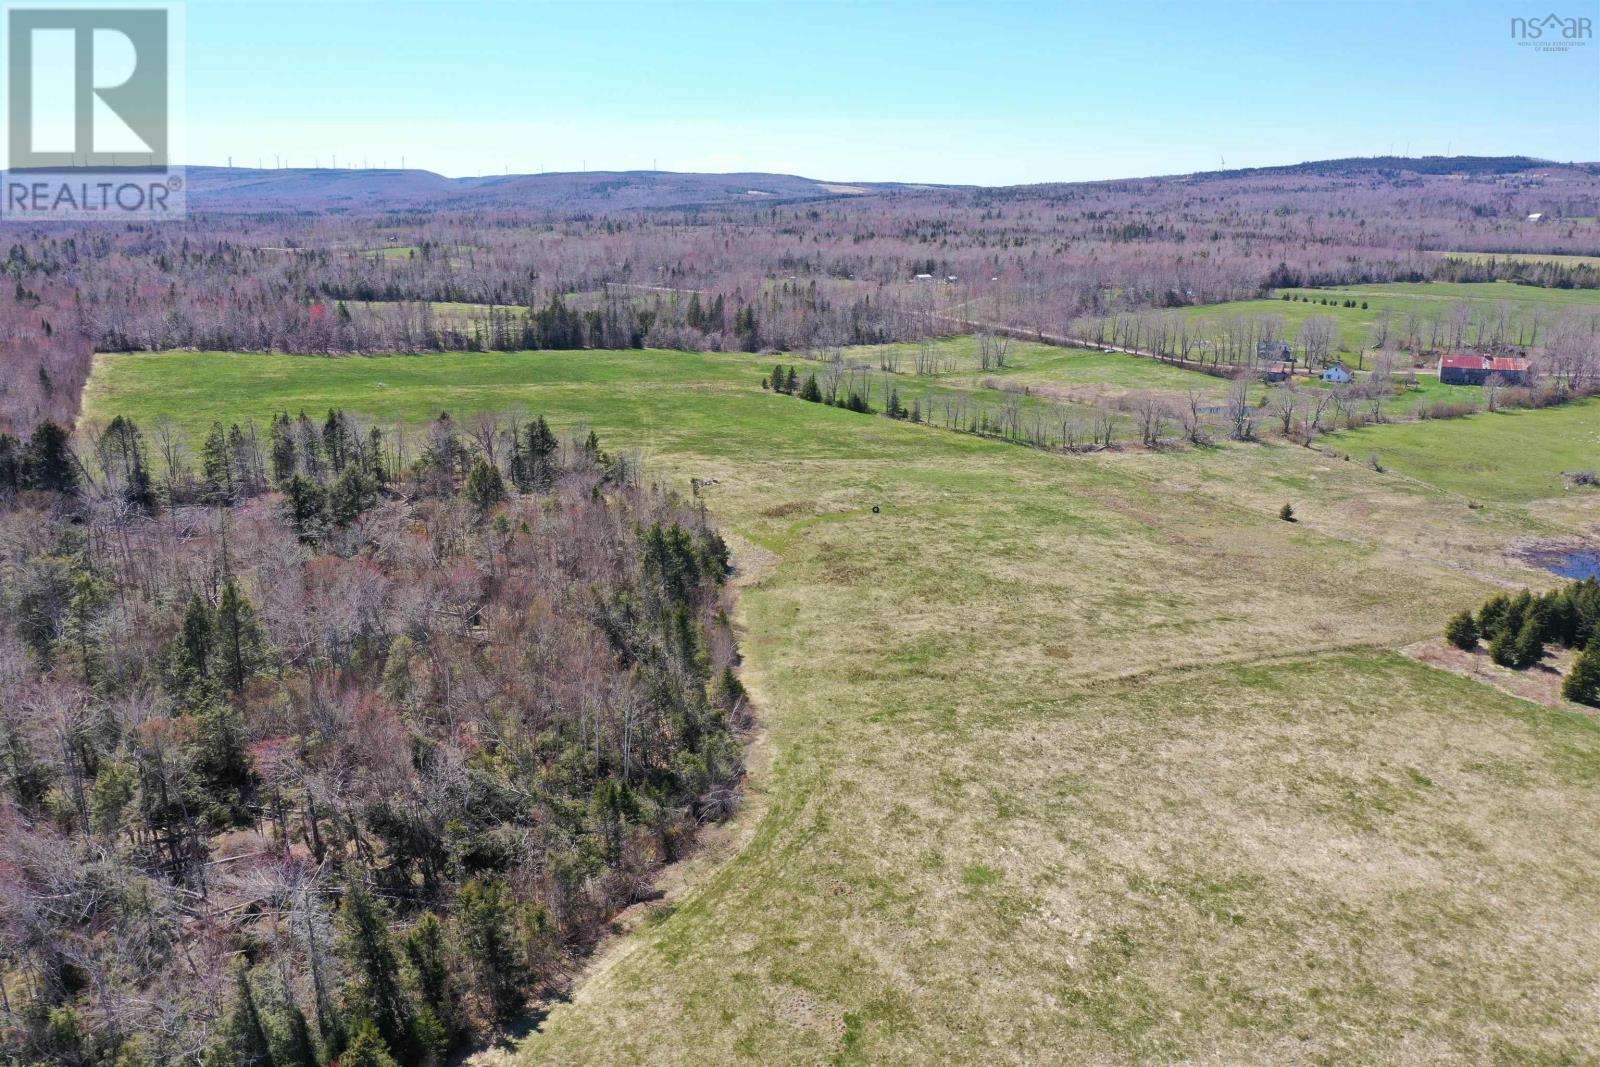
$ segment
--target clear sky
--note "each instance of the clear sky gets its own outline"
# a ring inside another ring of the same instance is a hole
[[[187,157],[194,163],[326,165],[408,165],[452,175],[591,169],[788,172],[819,178],[997,184],[1115,177],[1377,154],[1529,154],[1561,160],[1600,160],[1600,38],[1566,53],[1535,52],[1512,41],[1509,21],[1533,2],[1267,2],[1079,3],[985,2],[953,3],[543,3],[190,0],[187,4]],[[1551,0],[1557,14],[1600,18],[1597,0]]]

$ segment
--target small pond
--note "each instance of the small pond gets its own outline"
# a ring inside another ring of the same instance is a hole
[[[1563,577],[1575,580],[1590,578],[1600,578],[1600,548],[1582,547],[1553,549],[1540,549],[1529,552],[1526,557],[1530,563]]]

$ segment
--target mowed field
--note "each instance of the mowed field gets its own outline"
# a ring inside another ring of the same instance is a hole
[[[1281,444],[1064,457],[762,393],[751,357],[647,351],[332,359],[187,353],[101,357],[88,393],[89,416],[171,417],[190,426],[334,406],[388,420],[515,407],[597,429],[606,448],[642,451],[653,477],[718,479],[704,495],[736,546],[746,679],[761,707],[746,809],[594,965],[506,1063],[1578,1063],[1600,1056],[1600,833],[1600,731],[1592,714],[1542,708],[1398,654],[1504,583],[1546,582],[1508,554],[1518,537],[1579,534],[1600,523],[1600,497],[1562,491],[1560,471],[1599,462],[1600,405],[1368,429],[1330,443],[1359,457],[1379,451],[1387,468]],[[1294,503],[1300,523],[1278,520],[1281,503]]]

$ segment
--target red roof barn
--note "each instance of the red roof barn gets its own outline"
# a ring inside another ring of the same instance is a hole
[[[1491,375],[1499,377],[1509,384],[1521,384],[1528,378],[1531,366],[1530,361],[1522,358],[1502,357],[1489,357],[1459,354],[1442,357],[1439,362],[1438,377],[1442,383],[1464,385],[1483,385]]]

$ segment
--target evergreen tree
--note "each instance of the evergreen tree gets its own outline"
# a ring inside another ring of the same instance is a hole
[[[241,592],[236,581],[231,577],[225,582],[216,612],[215,633],[219,678],[224,686],[237,694],[248,679],[259,667],[264,652],[265,636],[251,605]]]
[[[1502,624],[1507,629],[1512,631],[1514,637],[1519,635],[1535,606],[1533,598],[1530,590],[1525,589],[1510,599]]]
[[[615,865],[621,861],[626,826],[639,820],[641,810],[634,792],[625,782],[612,778],[604,778],[596,786],[591,806],[601,830],[607,863]]]
[[[216,700],[205,705],[195,717],[196,733],[193,766],[210,807],[206,816],[216,825],[247,825],[251,819],[250,802],[255,793],[257,778],[245,744],[243,721],[238,710],[228,703]]]
[[[75,569],[69,582],[68,608],[62,640],[76,650],[84,683],[89,686],[98,672],[100,639],[94,624],[110,604],[112,593],[111,585],[85,567]]]
[[[265,474],[256,442],[254,424],[245,432],[237,423],[228,429],[226,444],[232,469],[235,475],[235,492],[244,496],[256,495],[265,489]]]
[[[294,475],[297,471],[297,454],[295,443],[294,426],[286,412],[273,416],[270,432],[270,453],[272,468],[272,477],[274,484],[281,483]]]
[[[466,453],[454,429],[454,425],[447,412],[442,414],[430,427],[429,442],[413,469],[426,494],[442,498],[453,496],[458,487],[458,477],[465,473],[464,465]]]
[[[1563,683],[1562,694],[1565,699],[1592,707],[1600,707],[1600,637],[1591,641],[1577,659]]]
[[[734,331],[738,338],[740,347],[743,351],[756,352],[760,347],[759,325],[753,305],[745,305],[736,312],[734,319]]]
[[[347,1014],[352,1018],[370,1020],[387,1049],[407,1063],[415,1062],[419,1050],[415,1040],[411,1007],[400,984],[398,964],[389,932],[387,911],[353,875],[347,884],[340,911],[343,933],[342,946],[348,967],[349,977],[345,992]],[[348,1062],[362,1040],[363,1031],[359,1026],[342,1062]]]
[[[226,433],[221,422],[214,422],[203,443],[201,452],[202,474],[206,497],[209,501],[219,503],[232,501],[236,498],[237,482],[232,453],[228,446]]]
[[[1516,638],[1513,648],[1514,665],[1518,669],[1527,669],[1539,663],[1545,655],[1542,624],[1536,614],[1530,613],[1526,618],[1523,625]]]
[[[422,917],[403,943],[404,954],[410,967],[419,999],[443,1032],[450,1046],[458,1042],[465,1032],[465,1021],[462,1014],[450,965],[444,926],[436,915],[429,913]]]
[[[24,451],[22,466],[24,487],[33,489],[70,495],[76,492],[78,484],[78,473],[76,463],[71,453],[67,431],[52,422],[44,421],[35,428]]]
[[[1462,611],[1450,619],[1445,631],[1445,637],[1453,645],[1465,651],[1476,649],[1479,638],[1478,629],[1470,611]]]
[[[1503,594],[1498,594],[1485,602],[1480,608],[1477,620],[1478,629],[1481,635],[1492,642],[1500,633],[1510,607],[1510,598]]]
[[[731,712],[747,698],[747,692],[731,665],[723,668],[714,681],[710,695],[712,703],[725,711]]]
[[[14,436],[0,432],[0,498],[24,488],[24,452],[22,443]]]
[[[543,416],[539,416],[530,423],[527,430],[527,446],[525,452],[526,474],[526,486],[530,491],[546,492],[554,485],[554,455],[558,446],[557,440]]]
[[[780,393],[787,393],[785,371],[782,364],[775,365],[770,379],[773,391]]]
[[[1516,644],[1518,635],[1508,628],[1499,628],[1489,644],[1489,653],[1493,662],[1504,667],[1513,668],[1517,666]]]
[[[286,993],[278,1041],[274,1054],[275,1067],[320,1067],[313,1038],[305,1015],[293,998]]]
[[[212,616],[208,607],[199,595],[195,593],[187,606],[174,651],[173,673],[181,687],[209,679],[213,633]]]
[[[369,431],[367,447],[363,450],[362,459],[363,472],[379,487],[388,484],[389,474],[386,465],[382,431],[374,425]]]
[[[303,543],[314,541],[321,531],[325,512],[327,495],[321,484],[304,475],[296,474],[282,485],[281,489],[285,497],[284,510],[285,517]]]
[[[303,409],[299,414],[292,429],[296,447],[297,464],[301,472],[312,479],[320,482],[323,476],[324,468],[321,433],[313,421]]]
[[[338,474],[344,471],[353,449],[354,440],[343,412],[335,409],[330,409],[326,417],[322,431],[324,452],[334,473]]]
[[[252,992],[244,964],[235,967],[235,995],[232,1007],[208,1061],[216,1067],[274,1067],[270,1041]]]
[[[378,486],[372,476],[360,466],[349,465],[328,490],[328,514],[331,521],[337,526],[344,528],[349,526],[376,503]]]
[[[457,899],[457,921],[460,944],[477,977],[477,985],[488,1000],[496,1017],[503,1020],[512,1016],[521,1006],[524,975],[516,949],[515,929],[511,905],[503,883],[499,881],[473,881],[462,887]]]
[[[820,403],[823,398],[818,384],[814,374],[808,374],[799,394],[800,398],[807,401]]]
[[[350,1043],[338,1060],[339,1067],[400,1067],[374,1022],[368,1019],[360,1025]]]
[[[503,478],[498,468],[481,456],[476,462],[467,480],[464,491],[469,502],[481,512],[486,512],[505,501],[507,494]]]

